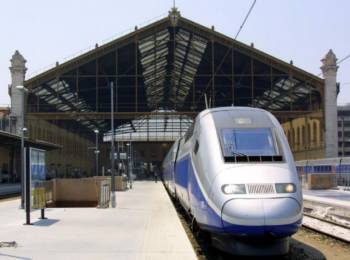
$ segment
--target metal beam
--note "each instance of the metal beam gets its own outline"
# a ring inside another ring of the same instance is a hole
[[[75,120],[81,117],[85,120],[92,119],[110,119],[111,113],[109,112],[32,112],[27,114],[27,119],[34,119],[57,120]],[[127,119],[144,116],[161,115],[165,116],[178,115],[186,115],[193,118],[200,112],[190,111],[177,111],[175,112],[119,112],[115,112],[114,114],[116,118],[121,119]],[[307,114],[309,118],[323,118],[323,110],[301,110],[299,111],[269,111],[272,113],[279,119],[289,119],[303,117]]]

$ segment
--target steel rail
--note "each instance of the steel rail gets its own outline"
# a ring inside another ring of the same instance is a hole
[[[304,225],[306,224],[304,223],[301,225],[305,228],[329,237],[331,237],[337,240],[341,241],[345,243],[350,244],[350,240],[344,238],[340,236],[334,235],[336,234],[331,234],[327,232],[308,225]],[[326,223],[329,225],[337,226],[348,230],[350,231],[350,228],[344,225],[320,218],[307,213],[304,213],[304,217],[305,217],[318,220],[319,221]]]

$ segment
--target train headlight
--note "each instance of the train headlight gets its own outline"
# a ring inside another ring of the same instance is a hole
[[[246,189],[244,184],[226,184],[221,187],[223,193],[226,194],[246,194]]]
[[[277,183],[275,184],[276,192],[279,193],[292,193],[296,192],[296,186],[292,183]]]

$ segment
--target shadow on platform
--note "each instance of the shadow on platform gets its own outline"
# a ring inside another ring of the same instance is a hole
[[[40,226],[45,227],[50,226],[58,222],[60,220],[54,219],[41,219],[37,221],[32,223],[35,226]]]
[[[32,258],[18,256],[6,254],[0,252],[0,258],[5,257],[8,259],[16,259],[27,260],[31,260]]]

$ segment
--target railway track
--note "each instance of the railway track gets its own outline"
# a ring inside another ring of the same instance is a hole
[[[187,213],[183,209],[175,199],[170,196],[181,222],[194,249],[199,260],[220,260],[243,259],[257,259],[262,260],[267,259],[271,260],[274,259],[294,260],[299,259],[327,259],[323,256],[322,252],[317,250],[321,246],[322,250],[328,252],[324,248],[324,244],[331,245],[329,250],[333,252],[341,249],[341,255],[343,255],[343,247],[347,248],[349,241],[340,237],[322,231],[316,226],[311,227],[311,225],[303,224],[304,228],[299,231],[302,236],[291,238],[290,251],[288,255],[280,256],[252,257],[240,257],[224,253],[212,247],[210,239],[205,233],[200,232],[195,228],[193,228],[193,224]],[[341,228],[345,228],[340,224],[333,225],[334,223],[326,220],[327,224]],[[314,242],[320,246],[313,246],[309,244],[310,240]],[[311,218],[308,213],[304,214],[304,219]],[[320,236],[324,237],[321,241],[319,238]],[[316,240],[312,237],[317,237],[317,240]],[[315,234],[310,236],[309,233]],[[332,241],[339,241],[338,243]],[[322,220],[316,219],[320,221]]]
[[[309,213],[304,213],[303,222],[303,227],[304,227],[311,230],[325,235],[341,241],[346,243],[350,243],[350,227],[347,226],[330,220],[313,215]]]

